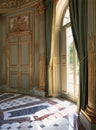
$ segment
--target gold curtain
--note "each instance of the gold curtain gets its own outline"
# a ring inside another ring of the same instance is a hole
[[[54,0],[53,9],[53,13],[52,26],[52,31],[51,36],[52,34],[51,39],[51,50],[50,61],[49,65],[48,70],[49,75],[48,73],[49,79],[48,77],[49,81],[49,91],[48,95],[51,96],[52,96],[54,91],[53,84],[53,55],[54,51],[55,39],[55,23],[56,9],[56,1]]]

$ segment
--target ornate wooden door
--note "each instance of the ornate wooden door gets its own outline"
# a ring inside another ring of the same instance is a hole
[[[30,89],[31,82],[30,84],[31,78],[30,80],[31,72],[31,35],[29,34],[22,34],[18,35],[14,35],[8,36],[7,49],[7,55],[8,53],[7,58],[7,81],[8,85],[11,89],[15,89],[25,91],[29,91]]]

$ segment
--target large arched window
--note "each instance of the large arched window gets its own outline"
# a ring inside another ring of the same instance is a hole
[[[62,65],[61,65],[62,81],[61,80],[62,84],[62,88],[61,90],[64,95],[69,98],[75,101],[77,100],[78,93],[79,81],[79,64],[77,54],[75,47],[74,41],[73,39],[71,27],[70,20],[69,8],[67,8],[64,14],[62,22],[61,31],[61,40],[60,38],[61,46],[61,62],[62,64],[62,61],[64,61]]]
[[[69,12],[69,8],[67,8],[65,14],[64,15],[63,22],[63,26],[69,23],[70,23],[70,17]]]

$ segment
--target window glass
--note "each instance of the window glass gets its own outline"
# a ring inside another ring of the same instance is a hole
[[[70,19],[69,8],[68,8],[65,13],[63,20],[63,26],[70,22]]]

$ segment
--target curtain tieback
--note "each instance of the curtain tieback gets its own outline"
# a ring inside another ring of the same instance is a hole
[[[80,64],[89,57],[88,56],[87,54],[85,57],[84,57],[80,60]]]

